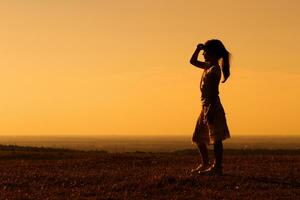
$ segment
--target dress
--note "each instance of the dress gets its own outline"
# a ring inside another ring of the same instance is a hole
[[[207,144],[214,144],[215,141],[224,140],[230,137],[230,133],[227,124],[224,110],[219,97],[219,84],[221,77],[221,70],[219,66],[213,66],[208,69],[204,70],[202,76],[200,84],[201,95],[202,109],[197,121],[193,135],[192,140],[194,142],[203,142]]]

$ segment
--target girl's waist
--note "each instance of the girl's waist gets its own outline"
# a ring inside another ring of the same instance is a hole
[[[219,96],[217,95],[218,96],[203,97],[201,97],[202,106],[216,105],[221,103],[220,100]]]

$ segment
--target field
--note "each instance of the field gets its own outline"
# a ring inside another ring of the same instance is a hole
[[[186,150],[164,153],[130,152],[118,153],[108,153],[104,151],[79,151],[63,149],[41,148],[10,146],[0,146],[0,199],[300,199],[300,150],[224,150],[224,175],[219,177],[206,175],[190,175],[189,170],[197,165],[200,161],[196,150]]]

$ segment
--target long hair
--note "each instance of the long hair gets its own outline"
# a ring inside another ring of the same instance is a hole
[[[227,80],[230,75],[230,54],[225,47],[221,41],[217,39],[211,39],[213,40],[208,40],[205,44],[205,50],[210,52],[214,54],[217,58],[218,60],[222,59],[222,63],[221,68],[222,68],[223,78],[222,83],[223,83]]]

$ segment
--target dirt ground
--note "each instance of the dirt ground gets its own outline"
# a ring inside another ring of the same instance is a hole
[[[57,151],[39,149],[29,150],[24,149],[18,150],[5,149],[0,152],[0,199],[300,199],[300,151],[293,151],[233,150],[235,151],[225,150],[224,155],[224,176],[192,175],[188,172],[200,162],[200,158],[195,150],[180,151],[172,153],[148,153],[142,152],[124,153],[89,152],[67,151],[61,150]]]

